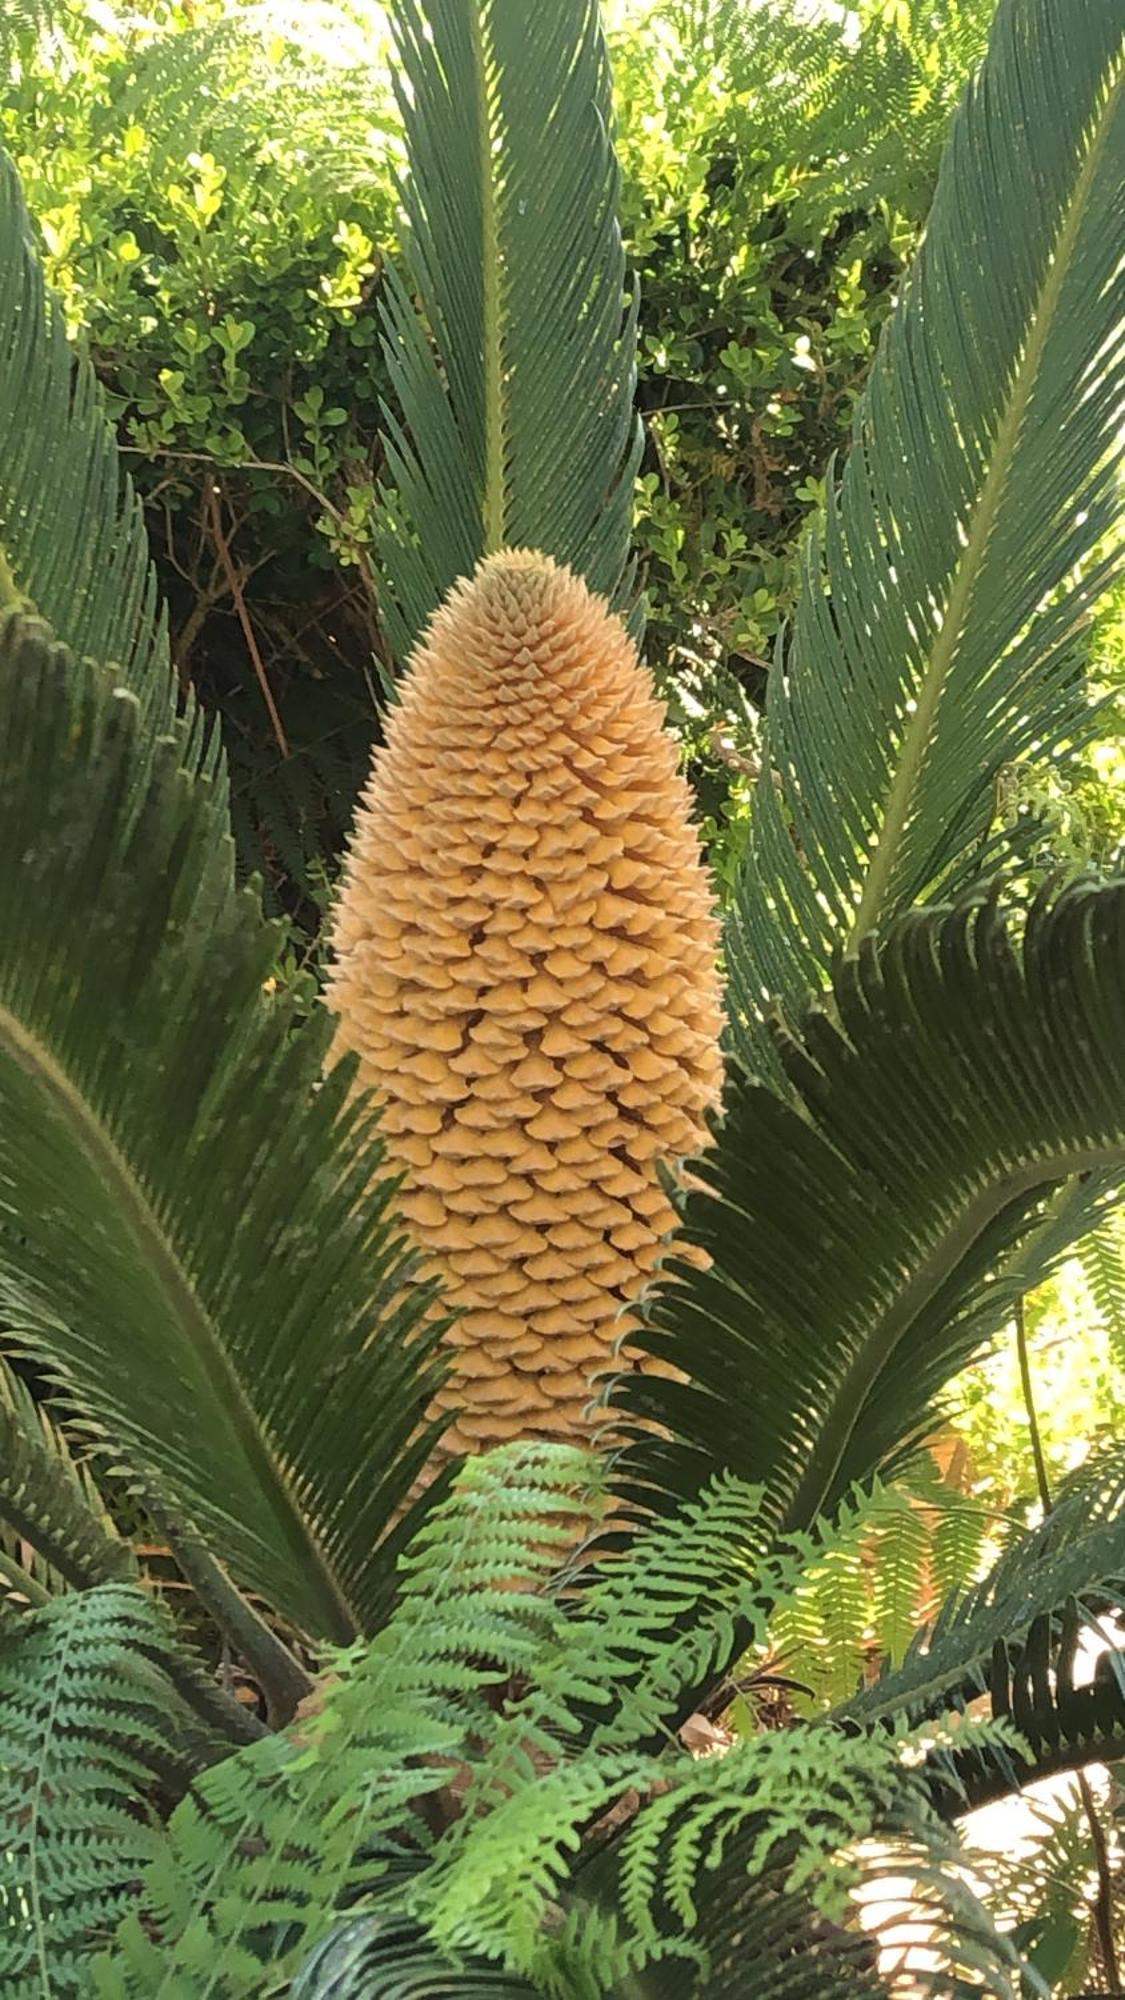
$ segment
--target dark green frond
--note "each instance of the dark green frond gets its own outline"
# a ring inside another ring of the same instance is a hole
[[[15,608],[40,615],[71,650],[113,664],[155,725],[165,727],[174,711],[175,694],[166,631],[139,503],[122,468],[93,369],[69,344],[60,307],[45,289],[14,167],[0,152],[0,611]],[[193,732],[184,742],[196,755]],[[219,783],[217,762],[211,780]]]
[[[834,1013],[813,1011],[800,1038],[782,1038],[778,1050],[795,1102],[735,1077],[717,1143],[696,1168],[702,1186],[684,1200],[685,1234],[712,1260],[704,1271],[673,1260],[646,1304],[638,1346],[685,1371],[687,1382],[631,1374],[615,1391],[617,1407],[662,1425],[667,1436],[639,1439],[621,1477],[658,1504],[695,1490],[718,1465],[764,1484],[767,1509],[780,1525],[803,1526],[834,1507],[850,1485],[892,1462],[923,1423],[935,1395],[980,1343],[989,1277],[1041,1218],[1043,1201],[1061,1181],[1086,1172],[1118,1172],[1125,1153],[1125,1053],[1121,1001],[1125,961],[1125,882],[1109,886],[1076,884],[1034,908],[1018,948],[991,902],[911,914],[838,967],[833,988]],[[1001,1317],[1011,1304],[1003,1282],[994,1301]]]
[[[183,730],[155,738],[111,673],[76,663],[18,617],[0,629],[0,842],[11,861],[0,882],[0,1161],[6,1208],[0,1220],[0,1294],[10,1338],[56,1376],[64,1399],[162,1495],[165,1509],[210,1542],[236,1577],[310,1632],[344,1638],[376,1621],[393,1587],[393,1551],[378,1546],[418,1475],[431,1439],[419,1426],[436,1380],[435,1329],[421,1327],[433,1288],[413,1282],[414,1265],[396,1231],[367,1114],[347,1104],[347,1066],[320,1080],[330,1021],[295,1026],[290,1003],[264,991],[279,944],[250,891],[232,887],[229,839],[217,839],[211,775],[186,768]]]
[[[18,1538],[25,1551],[22,1564],[4,1580],[36,1601],[57,1588],[84,1588],[113,1579],[129,1579],[137,1570],[130,1546],[117,1533],[87,1469],[75,1461],[62,1434],[11,1371],[0,1360],[0,1526]],[[26,1585],[17,1569],[26,1570]]]
[[[1120,1190],[1118,1190],[1118,1207],[1080,1245],[1078,1253],[1096,1308],[1102,1321],[1110,1352],[1119,1367],[1125,1365],[1125,1212],[1120,1205]]]
[[[625,307],[626,271],[616,212],[618,173],[610,137],[612,101],[596,0],[554,0],[551,6],[524,8],[493,0],[401,0],[394,16],[401,74],[398,87],[411,166],[404,187],[411,291],[392,273],[385,303],[383,343],[398,411],[387,411],[390,476],[379,546],[386,621],[396,652],[404,659],[456,577],[471,574],[479,558],[504,546],[537,548],[567,564],[618,605],[628,596],[633,473],[639,457],[639,432],[632,408],[635,365],[633,312]]]
[[[765,1022],[775,1008],[791,1023],[825,982],[833,955],[917,900],[950,897],[996,861],[989,834],[997,775],[1021,757],[1045,757],[1083,734],[1090,720],[1076,639],[1122,553],[1094,555],[1116,515],[1125,318],[1117,259],[1122,227],[1122,20],[1115,0],[1074,0],[1062,29],[1054,0],[1002,0],[987,58],[953,126],[922,250],[880,343],[841,487],[830,495],[825,530],[808,545],[795,628],[770,677],[765,760],[729,942],[733,1035],[744,1062],[777,1076]]]
[[[111,1930],[134,1894],[136,1878],[159,1851],[162,1838],[153,1814],[158,1792],[167,1781],[182,1787],[191,1771],[178,1746],[193,1731],[189,1716],[174,1695],[158,1664],[167,1639],[161,1617],[137,1589],[109,1583],[91,1591],[61,1597],[41,1610],[0,1630],[0,1983],[6,2000],[41,2000],[45,1994],[77,1997],[89,1991],[84,1955]]]
[[[904,1662],[836,1712],[866,1726],[907,1716],[912,1724],[964,1710],[968,1703],[987,1694],[993,1716],[1013,1722],[1025,1748],[986,1747],[933,1760],[932,1781],[947,1810],[958,1811],[1062,1768],[1125,1753],[1125,1671],[1119,1654],[1107,1652],[1092,1678],[1075,1673],[1080,1640],[1104,1613],[1125,1608],[1125,1513],[1120,1492],[1107,1496],[1100,1507],[1086,1490],[1063,1494],[1048,1520],[1010,1546],[979,1585],[948,1600],[931,1629],[919,1633]]]
[[[345,1924],[314,1953],[290,1986],[290,2000],[536,2000],[536,1989],[496,1968],[449,1961],[425,1940],[424,1934],[408,1922],[361,1916]]]

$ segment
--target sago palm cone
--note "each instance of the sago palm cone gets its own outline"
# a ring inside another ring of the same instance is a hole
[[[656,1169],[699,1152],[721,1085],[717,925],[677,754],[647,672],[621,622],[571,573],[538,553],[501,552],[452,589],[415,654],[360,806],[336,921],[330,1003],[340,1014],[336,1050],[358,1050],[360,1082],[377,1089],[392,1164],[407,1174],[400,1206],[461,1314],[448,1336],[456,1356],[441,1408],[461,1411],[445,1437],[450,1450],[479,1450],[519,1435],[580,1438],[591,1431],[590,1399],[629,1324],[621,1315],[649,1277],[675,1218]]]

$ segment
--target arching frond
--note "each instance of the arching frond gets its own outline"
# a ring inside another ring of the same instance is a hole
[[[421,318],[403,281],[391,273],[385,306],[384,348],[398,410],[387,412],[391,490],[378,542],[388,630],[403,659],[452,583],[501,546],[539,549],[572,567],[596,591],[619,603],[628,595],[632,486],[640,438],[632,407],[635,362],[632,312],[625,307],[626,272],[616,212],[618,172],[610,139],[610,87],[596,0],[554,0],[550,6],[518,8],[497,0],[402,0],[394,16],[410,169],[404,187],[410,276]]]
[[[86,1466],[78,1464],[48,1412],[37,1404],[22,1382],[0,1360],[0,1537],[5,1529],[17,1538],[24,1557],[9,1570],[0,1553],[0,1580],[37,1603],[58,1588],[90,1586],[113,1579],[133,1579],[137,1568],[129,1543],[117,1533]]]
[[[379,2000],[537,2000],[535,1987],[494,1967],[478,1966],[462,1958],[452,1962],[427,1941],[417,1926],[402,1919],[383,1919],[367,1915],[351,1919],[314,1952],[290,1985],[290,2000],[372,2000],[377,1993]]]
[[[1089,718],[1076,639],[1122,553],[1094,554],[1117,513],[1125,332],[1118,259],[1124,74],[1121,15],[1113,0],[1074,0],[1062,33],[1053,0],[1002,0],[987,58],[954,123],[922,249],[880,343],[841,486],[830,494],[824,532],[808,544],[795,627],[770,676],[765,760],[730,934],[732,1033],[742,1060],[778,1078],[765,1021],[775,1009],[792,1023],[825,983],[833,955],[914,902],[955,894],[996,860],[989,833],[997,774],[1023,756],[1044,756],[1083,733]]]
[[[166,631],[139,503],[122,468],[93,369],[68,343],[61,310],[45,289],[13,163],[0,152],[0,611],[14,608],[39,615],[74,652],[112,663],[151,721],[163,726],[174,711],[175,696]],[[184,738],[187,757],[198,757],[197,722]],[[217,748],[208,762],[212,784],[221,791]]]
[[[381,1157],[362,1106],[346,1107],[347,1065],[320,1084],[328,1020],[295,1027],[290,1004],[264,991],[279,944],[251,892],[232,887],[229,840],[217,838],[210,774],[186,764],[185,726],[158,736],[111,672],[76,662],[32,624],[10,617],[0,630],[0,842],[10,859],[0,882],[0,1295],[10,1343],[34,1354],[80,1417],[113,1444],[177,1519],[210,1541],[237,1578],[311,1633],[345,1639],[374,1622],[393,1585],[394,1547],[379,1547],[417,1477],[431,1440],[420,1422],[441,1371],[431,1356],[438,1328],[421,1329],[433,1288],[412,1283],[413,1264],[393,1224],[390,1187],[371,1183]]]
[[[553,1555],[599,1498],[596,1460],[571,1448],[510,1446],[462,1468],[455,1494],[429,1518],[409,1556],[399,1609],[375,1642],[334,1659],[320,1704],[288,1733],[205,1775],[171,1820],[168,1846],[147,1870],[141,1907],[122,1923],[116,1950],[97,1963],[95,1989],[108,2000],[261,1993],[265,1940],[271,1980],[293,1977],[305,1998],[365,1992],[455,1992],[454,1969],[466,1968],[465,1992],[538,1992],[565,2000],[664,1992],[648,1980],[666,1962],[705,1970],[734,1944],[722,1914],[734,1906],[764,1993],[792,1993],[793,1958],[806,1953],[804,1994],[879,1993],[879,1982],[843,1987],[841,1971],[874,1971],[870,1944],[837,1928],[848,1913],[846,1852],[865,1836],[915,1840],[903,1871],[917,1871],[940,1952],[990,1968],[1001,1994],[1016,1960],[945,1865],[953,1851],[893,1733],[850,1734],[824,1725],[754,1739],[701,1763],[667,1734],[655,1752],[636,1748],[636,1685],[665,1668],[659,1637],[686,1607],[723,1621],[739,1593],[755,1588],[734,1546],[693,1579],[689,1563],[706,1527],[718,1544],[732,1521],[745,1542],[756,1517],[755,1493],[722,1482],[678,1520],[654,1523],[639,1544],[576,1602],[542,1591]],[[418,1807],[458,1774],[458,1812],[437,1829]],[[607,1710],[606,1725],[590,1733],[573,1725],[590,1702]],[[583,1838],[609,1808],[601,1839]]]
[[[615,1404],[662,1427],[665,1435],[639,1439],[621,1476],[658,1504],[692,1491],[719,1465],[764,1483],[766,1506],[780,1525],[802,1526],[836,1505],[849,1486],[895,1458],[924,1423],[933,1396],[980,1343],[988,1292],[998,1320],[1012,1307],[1003,1259],[1039,1221],[1044,1198],[1062,1181],[1087,1172],[1119,1173],[1125,1150],[1125,1046],[1120,1030],[1125,885],[1078,884],[1037,905],[1017,948],[992,902],[911,914],[837,968],[832,994],[835,1017],[814,1010],[800,1038],[778,1043],[794,1104],[761,1085],[734,1080],[718,1142],[696,1167],[699,1186],[684,1202],[684,1232],[712,1261],[704,1270],[671,1258],[666,1279],[651,1295],[638,1345],[685,1372],[687,1382],[636,1375],[621,1380]],[[748,1385],[748,1394],[731,1397],[731,1381]]]
[[[1125,1210],[1120,1205],[1120,1189],[1118,1205],[1078,1247],[1077,1253],[1104,1329],[1110,1352],[1119,1367],[1125,1363]]]
[[[1086,1488],[1062,1494],[1049,1519],[1011,1545],[979,1584],[948,1599],[931,1628],[919,1632],[904,1661],[836,1712],[867,1727],[906,1716],[913,1724],[961,1711],[981,1695],[989,1696],[993,1716],[1011,1720],[1020,1734],[1019,1748],[992,1743],[970,1752],[955,1751],[932,1760],[932,1783],[948,1811],[960,1811],[1062,1768],[1125,1753],[1125,1675],[1119,1655],[1110,1650],[1093,1676],[1077,1668],[1080,1642],[1106,1613],[1125,1608],[1125,1507],[1121,1491],[1107,1495],[1101,1507]]]

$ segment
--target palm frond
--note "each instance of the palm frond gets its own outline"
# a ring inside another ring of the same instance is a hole
[[[1075,1671],[1080,1641],[1106,1614],[1125,1607],[1125,1495],[1109,1494],[1100,1509],[1084,1488],[1061,1496],[1048,1520],[1009,1546],[980,1583],[947,1599],[932,1627],[918,1632],[905,1661],[835,1712],[866,1727],[907,1717],[912,1725],[962,1711],[981,1696],[988,1696],[993,1716],[1012,1720],[1020,1736],[1018,1749],[992,1744],[968,1754],[955,1750],[932,1761],[932,1782],[946,1809],[957,1812],[1058,1770],[1125,1752],[1125,1666],[1111,1649],[1092,1678],[1078,1680]]]
[[[1076,884],[1037,904],[1016,947],[993,901],[912,913],[836,968],[832,1017],[814,1009],[800,1038],[779,1038],[779,1053],[795,1102],[735,1077],[716,1145],[696,1168],[698,1187],[684,1199],[684,1235],[710,1257],[705,1270],[672,1257],[646,1305],[636,1345],[683,1371],[687,1381],[632,1374],[616,1385],[614,1405],[664,1432],[638,1436],[618,1475],[625,1488],[654,1505],[696,1490],[718,1465],[765,1485],[765,1507],[780,1526],[804,1526],[833,1509],[850,1485],[899,1462],[905,1443],[919,1434],[936,1393],[979,1345],[989,1284],[998,1320],[1012,1307],[1003,1259],[1038,1222],[1044,1200],[1059,1183],[1082,1172],[1118,1172],[1125,1148],[1125,1050],[1120,1030],[1125,885]]]
[[[160,606],[139,503],[124,472],[91,365],[69,345],[61,310],[45,288],[14,166],[0,151],[0,611],[13,607],[39,615],[74,652],[112,663],[154,723],[173,714],[175,695],[164,614]],[[193,726],[185,737],[185,755],[198,758],[200,720],[193,710]],[[212,784],[222,796],[217,739],[207,762]]]
[[[40,1995],[83,1993],[86,1956],[99,1937],[109,1934],[132,1895],[137,1876],[159,1851],[162,1835],[146,1807],[166,1781],[186,1783],[192,1767],[180,1747],[192,1734],[192,1722],[160,1671],[159,1660],[166,1638],[161,1618],[139,1591],[127,1585],[109,1583],[87,1592],[66,1595],[18,1622],[0,1627],[0,1824],[4,1828],[0,1870],[0,1984],[7,2000],[40,2000]]]
[[[1002,0],[986,60],[954,123],[922,249],[884,333],[857,420],[846,473],[806,551],[796,625],[770,676],[765,763],[732,921],[729,952],[734,1044],[748,1066],[779,1075],[765,1023],[774,1010],[792,1022],[825,983],[833,955],[914,902],[952,897],[997,860],[990,828],[997,774],[1019,758],[1057,754],[1090,725],[1078,641],[1090,609],[1121,559],[1121,539],[1107,558],[1094,553],[1115,518],[1125,335],[1116,247],[1121,233],[1122,20],[1113,0],[1073,0],[1062,33],[1053,0]]]
[[[66,1590],[88,1590],[110,1582],[137,1583],[139,1568],[131,1545],[118,1530],[87,1461],[76,1458],[49,1410],[35,1399],[4,1362],[0,1361],[0,1586],[10,1593],[8,1609],[23,1605],[36,1609]],[[158,1661],[185,1704],[200,1718],[206,1729],[238,1745],[255,1740],[264,1730],[253,1714],[227,1694],[186,1642],[166,1620]]]
[[[1110,1352],[1119,1366],[1125,1365],[1125,1211],[1118,1205],[1080,1245],[1077,1252],[1096,1307],[1103,1324]]]
[[[403,658],[456,578],[471,574],[479,558],[504,546],[537,548],[565,563],[618,605],[628,596],[632,482],[640,450],[632,402],[635,366],[633,310],[625,307],[626,273],[616,212],[618,172],[610,139],[610,84],[595,0],[555,0],[551,7],[516,8],[497,0],[403,0],[394,13],[410,168],[404,187],[410,277],[422,314],[396,274],[388,278],[383,343],[398,411],[386,411],[391,477],[379,542],[388,631]]]
[[[440,1372],[433,1350],[441,1325],[421,1325],[432,1298],[396,1230],[368,1113],[347,1103],[348,1066],[320,1083],[329,1020],[294,1027],[291,1004],[263,991],[280,942],[250,892],[232,887],[229,840],[217,838],[209,772],[185,765],[187,723],[158,737],[110,672],[76,663],[32,624],[11,616],[0,630],[0,837],[11,860],[0,886],[0,1146],[6,1210],[0,1220],[0,1292],[10,1345],[33,1355],[95,1438],[105,1433],[143,1483],[161,1492],[166,1510],[212,1544],[236,1577],[309,1632],[345,1639],[374,1621],[393,1587],[395,1543],[380,1545],[418,1475],[432,1438],[422,1419]]]
[[[404,1919],[388,1920],[365,1914],[347,1922],[311,1955],[290,1986],[290,2000],[373,2000],[376,1995],[382,2000],[536,2000],[536,1989],[497,1968],[444,1958],[417,1927]]]
[[[130,1546],[116,1531],[87,1467],[76,1462],[62,1433],[11,1370],[0,1360],[0,1531],[7,1530],[21,1546],[22,1560],[6,1581],[36,1601],[62,1587],[86,1588],[113,1579],[134,1579],[137,1570]]]

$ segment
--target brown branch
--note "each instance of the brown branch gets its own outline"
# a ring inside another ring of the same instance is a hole
[[[227,579],[245,641],[259,684],[278,746],[283,757],[289,757],[289,746],[247,609],[242,586],[243,580],[233,561],[222,518],[222,490],[214,477],[206,482],[207,501],[212,533]]]
[[[248,471],[272,472],[291,479],[303,489],[342,530],[348,526],[344,514],[313,481],[291,464],[279,461],[268,461],[248,456],[229,469],[237,472]],[[122,446],[122,450],[136,455],[208,465],[217,469],[220,462],[210,453],[161,449],[152,453],[137,446]],[[363,577],[373,603],[377,601],[375,578],[366,554],[357,547],[357,568]]]

